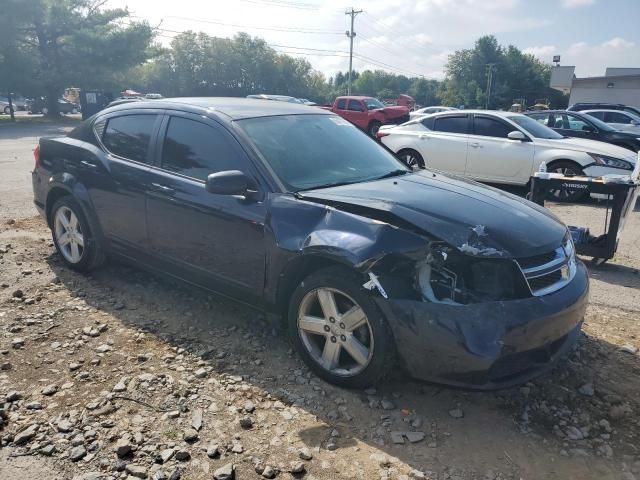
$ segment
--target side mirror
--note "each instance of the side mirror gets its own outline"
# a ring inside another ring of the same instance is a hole
[[[517,131],[512,131],[508,133],[508,139],[512,140],[525,141],[526,139],[525,135],[520,131],[516,130]]]
[[[213,173],[208,175],[206,183],[206,190],[210,193],[222,195],[232,195],[251,196],[248,194],[255,194],[256,192],[250,189],[253,185],[253,181],[242,172],[237,170],[231,170]]]
[[[631,120],[631,124],[635,126],[639,126],[640,124],[640,122],[636,120]]]

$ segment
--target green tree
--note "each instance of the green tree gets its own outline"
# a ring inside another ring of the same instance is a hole
[[[516,98],[525,100],[527,105],[531,105],[538,99],[549,99],[554,106],[562,107],[566,105],[566,100],[561,93],[549,88],[550,67],[531,55],[524,53],[515,46],[501,47],[494,36],[485,36],[478,39],[472,49],[459,50],[450,55],[446,67],[446,77],[439,94],[445,104],[484,108],[487,101],[487,87],[488,77],[487,72],[490,64],[492,71],[491,93],[488,104],[489,108],[508,108]]]
[[[0,50],[3,54],[3,71],[15,71],[13,81],[26,85],[34,92],[43,92],[47,97],[50,116],[58,114],[57,99],[65,87],[74,86],[84,88],[109,88],[120,87],[125,72],[135,65],[142,63],[154,53],[152,46],[153,32],[148,23],[131,21],[127,9],[104,9],[105,0],[1,0],[2,28],[7,23],[13,26],[12,35],[10,42],[3,35]],[[17,54],[7,55],[7,51]]]

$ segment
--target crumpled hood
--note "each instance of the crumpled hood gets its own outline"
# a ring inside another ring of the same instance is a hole
[[[376,218],[375,212],[379,212],[381,220],[393,224],[393,218],[398,219],[399,228],[408,222],[422,232],[442,240],[467,253],[472,251],[462,246],[470,244],[481,251],[480,255],[507,257],[526,257],[550,251],[559,246],[567,231],[565,226],[546,209],[511,194],[470,181],[425,170],[393,178],[336,187],[300,192],[302,198],[327,204],[358,214],[361,206],[363,216]]]
[[[409,108],[405,106],[389,106],[384,108],[374,109],[383,113],[386,117],[391,118],[395,118],[407,115],[409,114]]]
[[[635,165],[636,154],[628,149],[600,141],[572,137],[560,139],[544,139],[536,138],[535,142],[536,146],[540,145],[545,147],[562,149],[575,151],[596,153],[622,159],[633,162]]]

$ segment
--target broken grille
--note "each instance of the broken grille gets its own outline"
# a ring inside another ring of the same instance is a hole
[[[518,264],[525,277],[531,291],[534,296],[543,296],[554,292],[560,289],[570,282],[575,275],[576,270],[575,255],[573,244],[571,238],[568,234],[564,240],[562,245],[553,251],[539,255],[517,259]]]

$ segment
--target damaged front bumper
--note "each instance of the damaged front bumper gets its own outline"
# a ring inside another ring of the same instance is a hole
[[[578,260],[575,277],[561,289],[547,295],[529,298],[462,305],[451,305],[415,300],[376,297],[377,302],[388,320],[394,335],[400,358],[410,375],[424,380],[477,389],[494,389],[507,387],[524,382],[544,372],[575,344],[579,335],[588,299],[588,277],[585,265]]]

